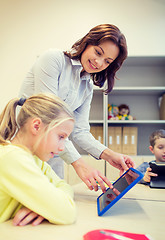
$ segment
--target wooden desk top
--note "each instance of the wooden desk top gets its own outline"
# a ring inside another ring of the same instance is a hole
[[[78,211],[76,223],[71,225],[55,225],[45,222],[38,226],[34,227],[30,225],[23,227],[13,227],[11,220],[4,223],[0,224],[0,240],[38,240],[83,240],[83,235],[89,231],[102,228],[139,233],[148,234],[155,240],[164,240],[165,232],[164,224],[165,216],[165,189],[151,189],[147,186],[138,184],[117,203],[106,214],[101,217],[97,217],[97,210],[96,199],[99,194],[100,196],[101,190],[98,192],[89,191],[83,183],[74,186],[75,192],[75,199]]]

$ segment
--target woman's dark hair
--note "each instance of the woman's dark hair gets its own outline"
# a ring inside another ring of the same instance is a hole
[[[69,58],[73,59],[80,60],[82,54],[88,45],[98,46],[100,44],[105,41],[109,40],[113,42],[119,49],[119,54],[118,56],[107,68],[100,72],[91,74],[93,81],[96,86],[102,87],[107,79],[107,88],[105,91],[106,94],[110,92],[113,89],[115,76],[116,73],[120,68],[123,62],[127,57],[127,47],[126,40],[124,36],[121,32],[116,26],[109,24],[102,24],[93,28],[82,38],[75,43],[72,47],[70,51],[66,51],[63,53],[69,57]]]

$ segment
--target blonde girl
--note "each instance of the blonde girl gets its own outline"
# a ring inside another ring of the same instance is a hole
[[[54,95],[39,94],[31,96],[27,99],[14,99],[9,102],[0,116],[0,223],[13,218],[13,225],[25,225],[31,222],[33,225],[37,225],[45,219],[54,224],[70,224],[75,221],[76,213],[75,204],[73,200],[73,192],[71,188],[65,181],[60,179],[46,162],[55,155],[64,150],[64,144],[65,140],[70,134],[74,126],[74,119],[72,113],[64,102]],[[19,109],[18,117],[16,119],[16,113]]]

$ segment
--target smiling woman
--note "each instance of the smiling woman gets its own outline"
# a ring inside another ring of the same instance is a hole
[[[108,87],[105,93],[109,93],[112,89],[114,84],[114,79],[116,71],[120,68],[123,62],[127,57],[127,46],[125,37],[121,32],[117,26],[110,24],[102,24],[93,28],[82,38],[75,43],[72,47],[71,51],[69,51],[65,52],[66,55],[72,59],[81,60],[82,55],[87,47],[90,45],[93,46],[101,46],[99,45],[107,41],[106,45],[107,55],[109,52],[109,43],[111,46],[111,52],[109,57],[111,58],[111,54],[113,54],[114,50],[116,53],[116,47],[117,47],[119,51],[117,56],[113,58],[110,65],[106,67],[104,71],[98,71],[92,74],[91,74],[95,85],[101,87],[104,85],[105,81],[107,81],[107,85]],[[112,46],[113,44],[114,48],[113,50]]]
[[[20,96],[28,97],[37,92],[50,92],[57,96],[58,96],[68,104],[74,113],[75,121],[74,129],[71,135],[73,141],[84,150],[95,157],[97,159],[103,159],[122,171],[134,165],[132,159],[128,156],[117,153],[109,149],[94,138],[90,132],[89,117],[90,107],[93,94],[93,84],[102,87],[106,81],[107,83],[107,88],[105,92],[106,93],[110,92],[114,85],[116,71],[120,68],[127,55],[127,47],[125,37],[117,27],[111,24],[102,24],[93,28],[83,37],[74,44],[69,51],[63,51],[55,49],[50,49],[38,57],[31,69],[27,74],[20,91]],[[59,176],[63,177],[61,158],[73,166],[77,174],[91,190],[98,190],[98,186],[97,181],[100,185],[102,190],[105,191],[106,189],[104,182],[111,188],[111,184],[107,178],[98,170],[91,168],[84,160],[77,151],[71,141],[67,139],[65,150],[59,153],[59,158],[50,159],[48,162]],[[62,169],[59,173],[59,165]]]
[[[87,46],[85,50],[82,54],[81,59],[81,63],[83,67],[82,71],[85,71],[89,73],[95,73],[100,72],[104,70],[116,59],[119,54],[119,49],[117,45],[111,41],[105,41],[97,46],[89,45]]]

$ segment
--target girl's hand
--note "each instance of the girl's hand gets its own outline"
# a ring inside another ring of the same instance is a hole
[[[150,182],[151,180],[151,176],[155,176],[153,177],[159,176],[155,173],[151,172],[153,170],[149,167],[148,167],[143,178],[144,181],[146,182]]]
[[[32,223],[33,226],[39,225],[44,219],[44,218],[36,213],[25,207],[22,208],[18,211],[14,217],[13,221],[13,225],[16,226],[24,226],[30,223]]]

